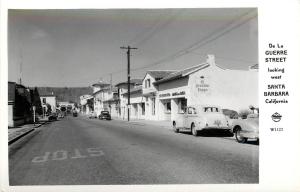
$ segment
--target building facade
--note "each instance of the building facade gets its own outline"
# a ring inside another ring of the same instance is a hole
[[[127,119],[128,115],[128,108],[129,110],[129,116],[134,119],[138,118],[143,119],[144,117],[144,108],[145,110],[144,104],[145,106],[142,96],[142,89],[141,85],[142,83],[142,79],[132,79],[130,82],[130,104],[132,104],[128,106],[128,86],[127,82],[122,82],[115,85],[118,89],[118,93],[120,105],[119,110],[120,111],[119,118],[123,119]]]
[[[106,104],[103,103],[103,102],[107,96],[105,93],[106,92],[109,90],[110,90],[111,85],[110,84],[103,81],[99,81],[99,82],[92,85],[93,89],[94,107],[94,111],[98,117],[100,115],[101,111],[106,110],[108,110]]]
[[[103,82],[93,85],[94,89],[94,106],[98,116],[102,110],[110,111],[111,115],[126,120],[129,112],[130,119],[163,120],[169,121],[176,118],[180,114],[184,113],[187,105],[211,105],[218,106],[223,109],[229,111],[234,111],[238,112],[247,109],[250,105],[254,106],[258,106],[258,64],[249,67],[248,70],[241,70],[225,69],[219,66],[215,63],[215,59],[213,55],[208,55],[207,60],[202,63],[189,68],[178,71],[164,70],[155,70],[147,71],[143,79],[133,79],[130,83],[130,105],[128,105],[128,86],[127,81],[118,83],[114,89],[108,84]]]
[[[173,73],[158,81],[154,82],[158,90],[157,96],[158,104],[158,120],[168,120],[175,119],[177,114],[184,113],[185,107],[188,105],[215,105],[219,106],[223,109],[228,109],[238,111],[246,109],[251,105],[258,106],[258,74],[257,70],[234,70],[221,68],[215,64],[214,56],[210,55],[205,63],[200,64],[184,70]]]
[[[21,125],[32,121],[33,112],[32,108],[33,94],[32,90],[31,90],[20,84],[18,84],[14,82],[8,82],[8,125],[9,127],[13,127]]]
[[[157,114],[159,110],[158,109],[159,102],[157,98],[158,88],[154,83],[175,72],[176,71],[164,70],[150,70],[152,71],[147,71],[142,84],[142,92],[144,99],[144,110],[145,112],[144,117],[146,119],[153,120],[157,120],[160,118]]]
[[[44,113],[45,112],[49,111],[48,110],[48,106],[47,106],[48,104],[51,108],[51,112],[56,112],[57,103],[56,98],[56,96],[54,95],[41,95],[40,98]]]
[[[93,96],[91,95],[84,95],[80,96],[80,109],[81,113],[86,115],[90,114],[91,111],[93,111]],[[92,102],[92,106],[91,104]]]

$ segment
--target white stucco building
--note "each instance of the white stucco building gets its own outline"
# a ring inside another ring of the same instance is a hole
[[[115,85],[118,89],[119,98],[120,102],[120,112],[119,117],[123,119],[127,119],[128,115],[128,107],[129,107],[130,118],[137,119],[144,119],[144,111],[145,107],[144,106],[144,102],[142,96],[142,88],[141,83],[142,85],[142,79],[132,79],[130,82],[130,106],[128,106],[128,88],[127,81],[126,82],[122,82]]]
[[[157,114],[159,110],[158,109],[158,95],[157,97],[158,91],[158,86],[155,86],[154,83],[175,72],[176,71],[166,70],[150,70],[152,71],[147,71],[142,84],[142,94],[144,98],[143,100],[144,102],[143,107],[144,105],[144,118],[146,119],[153,120],[157,120],[160,118]]]
[[[101,111],[106,110],[107,110],[106,107],[103,102],[106,98],[104,97],[106,96],[105,93],[107,91],[110,89],[110,84],[103,81],[100,81],[92,85],[93,89],[94,107],[94,111],[98,117],[100,115]]]
[[[44,111],[46,112],[48,110],[47,105],[48,103],[51,107],[51,112],[56,112],[56,107],[57,105],[56,96],[52,94],[50,95],[40,95],[41,103]]]
[[[175,118],[177,113],[184,113],[184,108],[188,105],[215,105],[219,106],[223,109],[231,109],[238,112],[243,109],[248,109],[249,105],[258,106],[258,70],[238,70],[226,69],[219,67],[215,62],[214,55],[209,55],[206,62],[171,74],[153,83],[158,91],[156,98],[158,101],[157,113],[158,115],[156,119],[161,120],[169,120]]]
[[[89,100],[93,99],[93,96],[89,95],[85,94],[87,95],[84,95],[80,96],[80,110],[82,114],[89,114],[93,109],[92,110],[91,106],[89,106],[88,101]]]
[[[209,55],[206,61],[202,63],[189,68],[178,71],[164,70],[153,70],[147,71],[143,79],[133,79],[130,83],[130,104],[128,107],[128,88],[127,81],[118,83],[114,89],[108,84],[103,82],[93,85],[94,89],[94,107],[98,116],[102,110],[108,110],[112,115],[123,119],[127,119],[128,109],[129,107],[130,119],[163,120],[170,120],[176,118],[177,114],[183,113],[187,105],[215,105],[225,109],[233,110],[237,112],[247,109],[250,105],[258,107],[258,64],[251,66],[246,70],[225,69],[219,66],[215,63],[215,59],[213,55]]]

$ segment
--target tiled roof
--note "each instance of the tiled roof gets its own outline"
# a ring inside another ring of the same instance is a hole
[[[205,68],[209,66],[209,64],[205,63],[201,64],[200,64],[183,70],[169,74],[169,75],[162,79],[153,83],[154,84],[158,84],[172,80],[184,77],[190,74],[191,72]]]
[[[151,76],[156,79],[161,79],[171,74],[172,73],[177,72],[174,70],[150,70],[152,71],[147,71],[147,73]]]
[[[99,80],[101,81],[98,82],[93,84],[92,86],[97,87],[109,86],[110,84],[104,81]]]
[[[107,88],[102,88],[102,89],[95,92],[92,94],[94,95],[100,92],[105,92],[110,91],[110,87],[105,87]],[[112,87],[111,91],[114,92],[118,92],[118,88],[116,87]]]
[[[141,91],[142,93],[142,86],[140,86],[130,89],[130,93],[138,92]],[[124,92],[126,93],[123,93],[123,95],[127,95],[128,92]]]
[[[141,79],[131,79],[130,82],[130,84],[139,85],[141,85],[143,80]],[[122,84],[127,84],[127,81],[123,81],[125,82],[121,82],[115,85],[117,87]]]

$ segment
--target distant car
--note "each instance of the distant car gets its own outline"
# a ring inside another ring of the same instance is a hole
[[[100,121],[101,120],[105,119],[106,120],[111,120],[111,114],[110,116],[109,111],[102,111],[100,115],[99,116]]]
[[[57,113],[52,113],[48,116],[48,120],[51,121],[57,120],[58,117]]]
[[[257,110],[257,113],[248,114],[246,118],[247,119],[237,119],[232,122],[232,131],[234,134],[237,141],[237,142],[242,143],[244,143],[248,141],[248,139],[253,139],[257,140],[258,143],[259,141],[259,112],[258,108],[252,108],[253,111]]]
[[[176,132],[183,131],[187,131],[191,132],[194,136],[198,135],[199,131],[203,130],[207,130],[211,129],[230,131],[229,122],[228,122],[226,117],[222,112],[221,108],[216,106],[213,106],[208,105],[204,106],[188,106],[185,111],[184,114],[177,114],[177,116],[172,120],[173,130]]]
[[[77,117],[78,115],[77,111],[75,109],[73,112],[73,117]]]

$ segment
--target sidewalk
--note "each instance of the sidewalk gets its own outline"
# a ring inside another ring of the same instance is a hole
[[[36,128],[39,127],[45,123],[46,122],[40,122],[42,123],[31,124],[27,124],[17,127],[8,128],[8,144],[10,144],[14,142],[24,136],[31,132]]]
[[[127,121],[127,119],[123,119],[115,117],[113,117],[113,121],[114,120],[124,121],[124,123],[128,123],[136,125],[150,125],[157,126],[168,129],[172,129],[171,121],[165,120],[151,120],[135,119],[130,119],[130,121]]]

